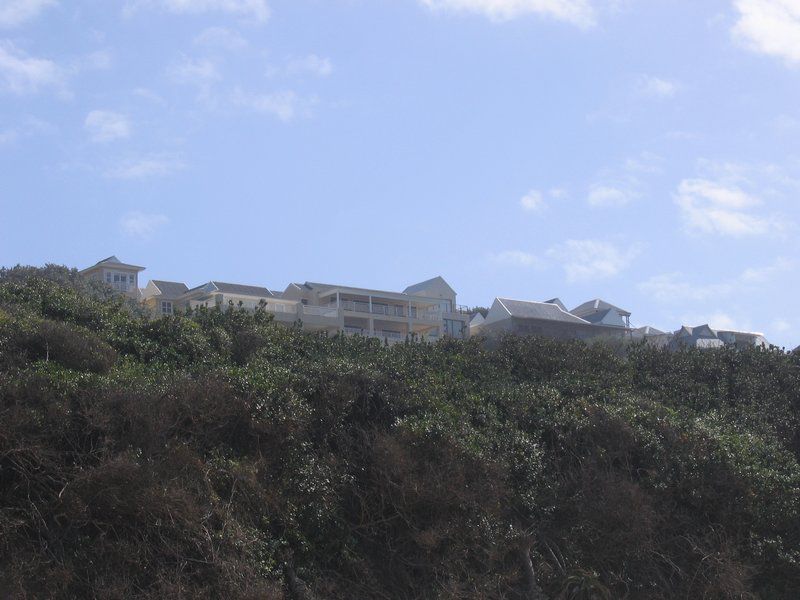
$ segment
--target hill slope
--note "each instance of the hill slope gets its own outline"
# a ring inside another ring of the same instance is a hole
[[[607,346],[508,338],[489,351],[478,340],[386,346],[368,338],[315,336],[273,324],[266,313],[205,311],[150,321],[120,299],[81,280],[73,271],[51,266],[43,269],[18,268],[0,271],[0,597],[111,598],[796,598],[800,583],[800,357],[776,352],[715,350],[672,353],[636,346],[623,357]]]

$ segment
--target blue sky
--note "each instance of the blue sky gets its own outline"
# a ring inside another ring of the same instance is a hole
[[[111,254],[148,268],[144,276],[197,284],[212,279],[284,287],[289,281],[329,281],[393,290],[440,273],[458,290],[461,303],[486,306],[496,295],[539,301],[559,295],[569,307],[598,296],[632,310],[634,322],[672,330],[685,323],[760,330],[782,346],[800,344],[800,231],[800,0],[0,0],[0,265],[57,263],[83,267]]]

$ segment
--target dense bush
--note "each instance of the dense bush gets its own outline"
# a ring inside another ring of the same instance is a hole
[[[51,267],[0,270],[0,597],[19,598],[597,598],[797,598],[800,581],[800,356],[777,352],[720,350],[671,353],[643,346],[625,348],[509,337],[489,349],[478,340],[388,345],[357,337],[325,337],[274,324],[266,312],[204,310],[150,321],[133,306],[80,280],[71,270]]]

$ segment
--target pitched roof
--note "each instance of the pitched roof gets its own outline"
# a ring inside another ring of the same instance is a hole
[[[416,284],[409,286],[403,290],[403,293],[413,295],[421,291],[423,291],[431,287],[431,285],[436,283],[445,285],[451,292],[456,293],[449,284],[440,275]]]
[[[160,291],[162,296],[172,298],[176,298],[187,292],[188,288],[186,284],[181,282],[173,282],[161,280],[152,280],[152,282],[156,288]]]
[[[480,312],[474,314],[469,323],[469,327],[476,326],[482,324],[485,320],[485,318]]]
[[[212,282],[220,292],[247,296],[268,297],[274,297],[273,293],[265,287],[236,284],[213,281]]]
[[[118,259],[115,255],[112,255],[99,261],[95,264],[80,271],[82,273],[95,268],[102,265],[115,265],[121,267],[125,267],[141,271],[145,270],[145,267],[124,263]]]
[[[665,332],[659,330],[653,327],[649,326],[644,326],[633,330],[637,333],[644,335],[665,335]]]
[[[577,324],[589,325],[589,322],[565,311],[555,304],[549,303],[529,301],[522,301],[503,298],[496,298],[512,317],[553,321],[565,322]]]
[[[273,293],[265,287],[244,285],[240,284],[234,284],[216,281],[210,281],[187,291],[192,292],[202,289],[210,293],[215,291],[246,296],[257,297],[274,297]]]
[[[617,311],[624,316],[631,316],[631,313],[614,305],[600,299],[595,299],[586,302],[573,309],[571,313],[577,316],[582,317],[593,312],[604,311],[612,309]]]
[[[554,304],[559,307],[566,312],[568,312],[566,307],[560,299],[558,297],[545,301],[545,303],[552,304]]]
[[[593,324],[595,324],[612,327],[627,327],[622,317],[616,309],[607,309],[600,311],[586,314],[581,317]]]

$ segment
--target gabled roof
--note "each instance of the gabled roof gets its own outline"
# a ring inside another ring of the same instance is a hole
[[[440,276],[435,277],[413,285],[409,286],[403,290],[403,293],[413,295],[426,290],[436,285],[444,285],[448,290],[454,294],[456,294],[455,290]]]
[[[521,301],[498,297],[497,301],[503,306],[510,316],[518,318],[543,320],[564,322],[576,324],[589,325],[589,322],[565,311],[555,304],[549,303],[529,301]]]
[[[573,309],[571,313],[577,316],[581,317],[594,312],[610,310],[614,310],[625,316],[631,316],[631,313],[614,305],[600,299],[595,299],[586,302]]]
[[[170,298],[176,298],[182,295],[188,291],[188,288],[186,284],[181,282],[174,282],[159,280],[151,280],[151,282],[156,288],[162,296]]]
[[[696,326],[695,327],[683,326],[676,332],[676,336],[684,337],[716,339],[718,334],[708,325],[704,325]]]
[[[133,269],[139,271],[145,270],[145,267],[124,263],[115,256],[113,255],[99,261],[95,264],[80,271],[80,273],[83,273],[101,266],[113,266],[123,268]]]
[[[210,294],[215,291],[245,296],[258,297],[264,298],[269,297],[274,297],[273,293],[265,287],[236,284],[215,281],[211,281],[186,291],[193,292],[202,289]]]
[[[568,312],[566,307],[562,301],[558,298],[557,297],[552,299],[545,301],[545,303],[550,304],[554,304],[563,310],[563,311]]]
[[[471,319],[469,323],[470,328],[471,327],[476,326],[482,324],[485,320],[484,316],[480,313],[476,313]]]
[[[626,327],[626,324],[619,312],[615,309],[607,309],[600,311],[586,314],[582,316],[583,319],[588,321],[593,324],[614,327]]]
[[[665,332],[662,331],[650,326],[644,326],[636,329],[633,331],[636,333],[647,336],[650,335],[665,335]]]

